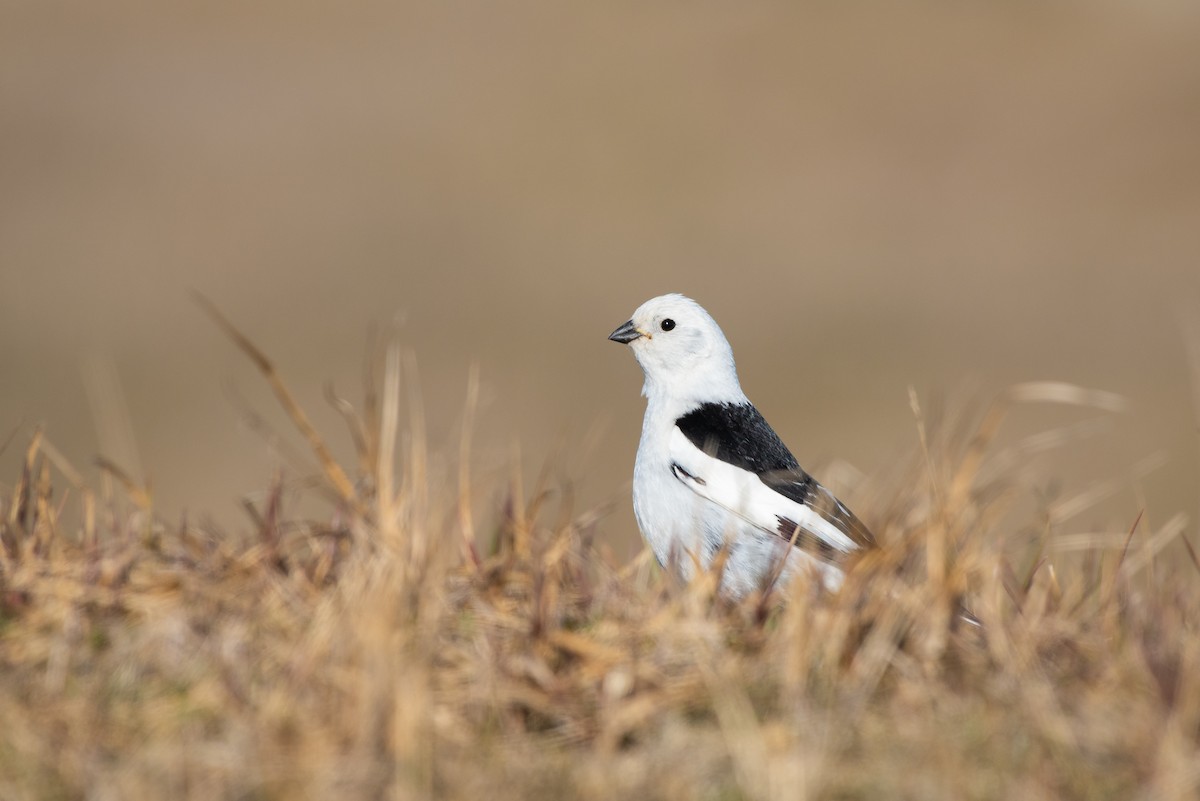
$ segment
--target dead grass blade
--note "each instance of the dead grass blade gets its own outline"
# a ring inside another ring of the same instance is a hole
[[[1184,545],[1189,555],[1191,562],[1199,574],[1200,572],[1200,558],[1197,557],[1197,553],[1186,535],[1180,537],[1181,541]]]
[[[272,388],[277,398],[308,443],[319,461],[326,476],[342,501],[352,508],[358,508],[360,504],[352,483],[340,465],[336,462],[322,438],[311,423],[307,415],[296,401],[270,360],[218,310],[210,300],[199,292],[192,292],[193,298],[217,325],[254,364]]]
[[[95,465],[107,474],[116,479],[128,496],[141,511],[149,511],[153,506],[151,493],[149,489],[140,485],[119,466],[102,455],[95,458]]]
[[[355,413],[353,405],[347,400],[337,395],[333,382],[328,382],[324,385],[325,397],[331,407],[341,415],[351,437],[359,463],[360,474],[369,475],[373,464],[369,461],[370,457],[367,442],[367,435],[361,417]]]
[[[467,374],[467,403],[462,412],[462,434],[458,444],[458,529],[462,537],[462,546],[467,559],[467,564],[472,565],[477,572],[481,564],[479,557],[479,550],[475,548],[475,525],[472,512],[472,496],[470,496],[470,441],[475,432],[475,413],[479,406],[479,365],[473,364]]]
[[[1125,540],[1116,569],[1119,572],[1125,560],[1130,545],[1137,530],[1144,513],[1144,509],[1140,509],[1133,523],[1130,527],[1128,535]]]
[[[967,448],[951,483],[948,503],[953,508],[959,508],[964,504],[985,458],[1013,404],[1038,402],[1085,406],[1113,413],[1123,412],[1129,407],[1125,399],[1113,393],[1085,388],[1064,382],[1042,381],[1014,385],[995,399],[990,405]],[[1031,439],[1025,447],[1044,448],[1057,437],[1048,433],[1043,439]],[[1067,430],[1061,435],[1079,432]]]
[[[401,381],[401,356],[398,343],[392,342],[387,348],[383,378],[383,396],[377,446],[378,460],[375,466],[376,486],[376,503],[378,511],[378,520],[384,535],[396,539],[396,508],[398,493],[395,480],[395,451],[399,434],[400,387]]]
[[[78,490],[85,490],[86,484],[81,474],[47,438],[43,438],[41,442],[41,450],[60,473]]]
[[[11,431],[0,446],[0,454],[3,454],[24,425],[24,420],[21,420]]]
[[[1124,575],[1131,576],[1148,566],[1161,551],[1174,540],[1180,537],[1187,528],[1188,520],[1187,515],[1181,512],[1174,516],[1140,548],[1129,557],[1122,566]]]

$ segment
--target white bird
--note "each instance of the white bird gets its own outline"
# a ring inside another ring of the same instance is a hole
[[[689,580],[699,567],[707,571],[723,547],[727,549],[721,580],[722,593],[737,598],[809,569],[831,589],[841,586],[843,561],[850,552],[876,545],[872,534],[844,504],[807,474],[740,388],[731,347],[714,319],[696,302],[676,293],[645,301],[608,339],[630,346],[646,377],[642,393],[648,400],[634,469],[633,500],[637,524],[661,565],[678,569]]]

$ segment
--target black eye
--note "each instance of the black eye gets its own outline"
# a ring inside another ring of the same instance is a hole
[[[676,325],[675,321],[669,318],[662,320],[661,325],[662,331],[670,331],[674,329]]]

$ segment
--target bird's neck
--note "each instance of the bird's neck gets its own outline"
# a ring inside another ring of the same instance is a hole
[[[642,394],[647,398],[649,409],[677,411],[680,416],[705,403],[745,403],[747,399],[740,386],[736,371],[731,361],[722,360],[703,365],[691,370],[674,372],[668,379],[654,375],[654,371],[646,371]]]
[[[706,404],[742,404],[750,402],[736,382],[736,377],[731,386],[715,387],[711,384],[700,382],[689,384],[674,383],[669,386],[657,385],[648,380],[646,386],[647,405],[644,423],[644,430],[652,430],[659,427],[669,428],[681,417]]]

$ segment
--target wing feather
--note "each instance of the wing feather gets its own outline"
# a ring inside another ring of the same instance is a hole
[[[764,532],[784,539],[826,561],[837,562],[848,552],[875,544],[869,532],[857,518],[827,490],[798,468],[758,474],[701,451],[677,425],[671,433],[669,448],[674,476],[698,495],[723,508]]]

